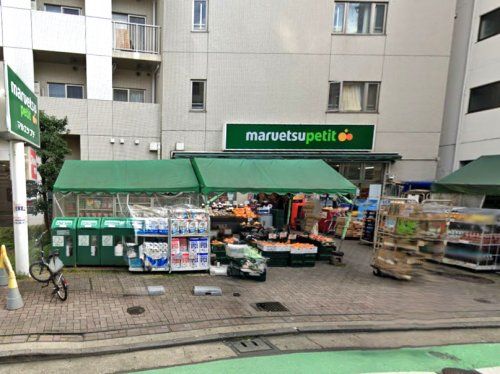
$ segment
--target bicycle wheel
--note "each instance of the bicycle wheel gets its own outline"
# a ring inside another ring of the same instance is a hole
[[[52,279],[53,282],[55,287],[55,292],[61,301],[65,301],[67,298],[68,294],[67,283],[62,274],[56,274]]]
[[[39,282],[44,283],[50,282],[49,281],[51,277],[51,273],[47,265],[41,261],[31,264],[29,268],[29,272],[32,278]]]

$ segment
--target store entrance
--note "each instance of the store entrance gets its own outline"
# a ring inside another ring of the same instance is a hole
[[[384,177],[387,163],[383,162],[341,162],[329,160],[324,160],[333,168],[358,187],[360,192],[358,197],[364,198],[368,197],[369,187],[372,184],[384,184]]]

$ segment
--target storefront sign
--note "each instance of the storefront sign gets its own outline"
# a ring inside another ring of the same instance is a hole
[[[39,157],[38,157],[35,148],[29,147],[25,147],[26,157],[25,155],[26,171],[26,180],[41,183],[41,178],[38,172],[38,166],[41,162]]]
[[[224,150],[295,150],[314,151],[339,150],[362,151],[372,151],[374,143],[375,126],[366,124],[355,124],[351,125],[341,124],[330,125],[310,124],[233,124],[227,123],[224,129]]]
[[[1,125],[1,131],[8,134],[8,138],[21,140],[31,144],[38,148],[40,147],[40,134],[37,97],[10,67],[5,65],[3,72],[4,77],[1,79],[5,95],[0,104],[1,108],[2,118],[0,122],[4,123],[3,118],[5,118],[5,125]]]

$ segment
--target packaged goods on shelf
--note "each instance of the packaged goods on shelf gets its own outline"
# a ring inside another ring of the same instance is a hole
[[[268,252],[290,252],[290,244],[277,242],[263,241],[256,241],[257,247],[262,250]]]
[[[445,254],[442,262],[475,270],[500,270],[500,210],[490,209],[456,208],[451,213],[452,218],[449,227]]]
[[[345,238],[354,238],[358,239],[362,236],[363,223],[359,221],[355,220],[351,217],[346,233]],[[336,221],[335,232],[336,236],[341,237],[345,226],[347,222],[347,217],[337,217]]]

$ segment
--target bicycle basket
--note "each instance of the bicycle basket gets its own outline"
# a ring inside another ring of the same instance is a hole
[[[49,263],[48,263],[50,271],[55,274],[56,273],[60,271],[64,266],[63,262],[58,258],[59,257],[54,256],[49,260]]]

